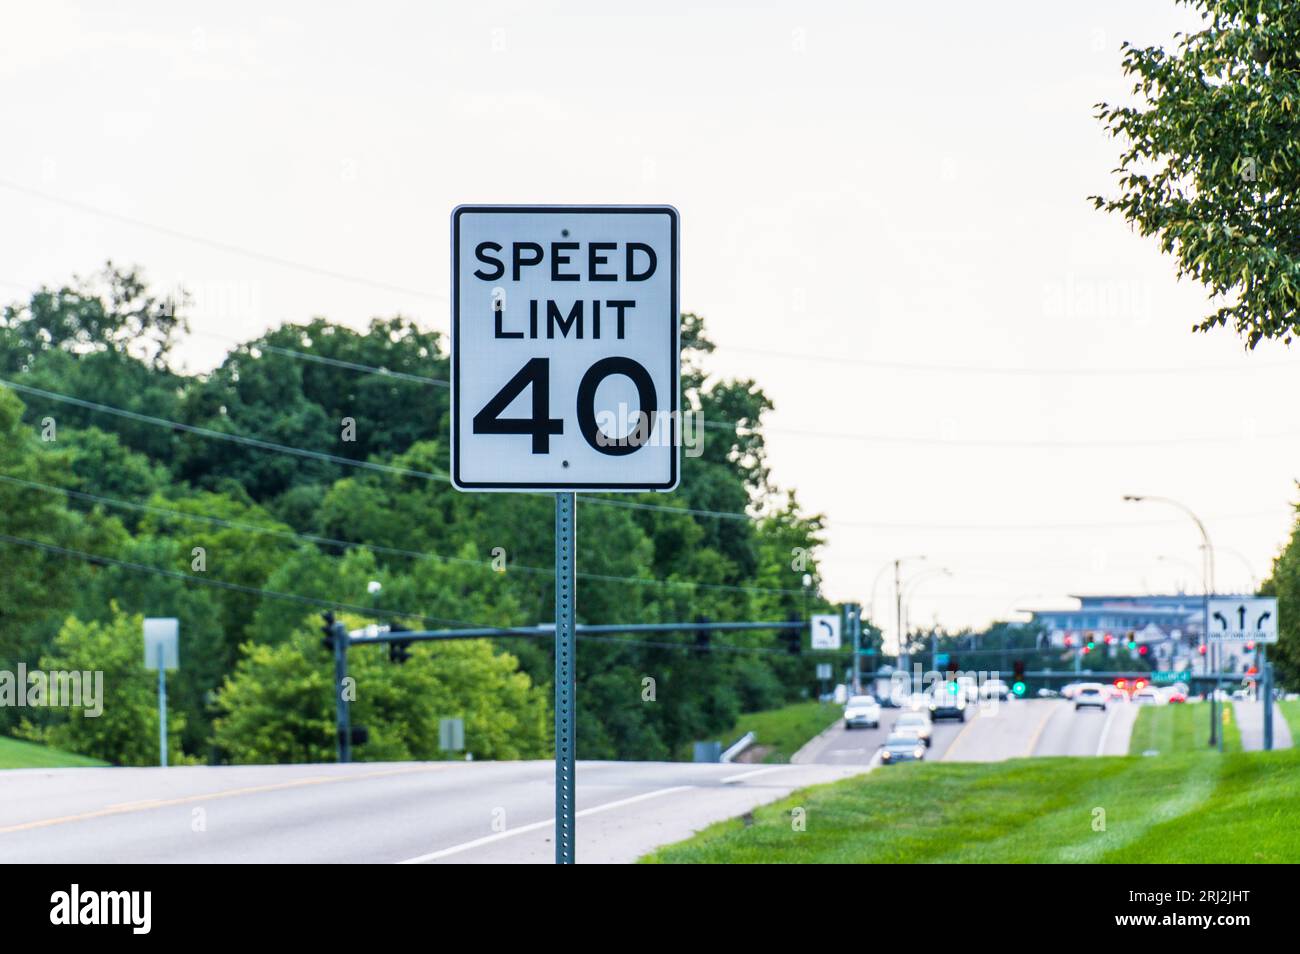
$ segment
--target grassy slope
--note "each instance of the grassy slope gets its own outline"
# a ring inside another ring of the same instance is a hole
[[[755,731],[758,745],[774,747],[764,758],[764,762],[787,762],[796,751],[842,716],[843,706],[810,701],[797,703],[777,709],[745,714],[740,717],[734,729],[725,738],[724,745],[729,744],[747,732]]]
[[[1161,754],[1205,752],[1209,750],[1209,711],[1205,703],[1190,703],[1159,706],[1145,706],[1140,709],[1130,740],[1129,754],[1136,755],[1153,750]],[[1242,751],[1239,729],[1234,718],[1224,725],[1224,752],[1238,752]],[[1232,713],[1231,705],[1226,705],[1225,711]]]
[[[75,767],[94,766],[102,766],[108,764],[101,761],[28,742],[0,736],[0,769],[19,768]]]
[[[1039,758],[988,764],[908,764],[838,783],[804,790],[783,801],[757,810],[751,828],[736,820],[716,824],[688,841],[664,848],[643,860],[655,862],[803,862],[836,863],[932,862],[1298,862],[1300,852],[1300,750],[1243,754],[1192,753],[1153,758]],[[806,831],[792,830],[792,808],[806,809]],[[1097,808],[1105,811],[1105,831],[1093,831]]]
[[[1290,730],[1293,746],[1300,747],[1300,700],[1278,702],[1278,707],[1287,723]]]

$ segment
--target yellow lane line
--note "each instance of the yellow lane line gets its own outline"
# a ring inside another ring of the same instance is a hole
[[[154,809],[228,798],[330,783],[368,779],[397,775],[442,770],[447,767],[438,765],[385,770],[354,775],[312,776],[284,782],[238,788],[174,798],[121,803],[96,810],[21,823],[0,828],[0,835],[38,829],[57,825]]]
[[[979,715],[977,711],[954,738],[945,751],[941,759],[945,761],[949,760],[952,754],[966,734],[970,731],[978,719]]]
[[[1057,712],[1062,711],[1059,706],[1050,706],[1046,714],[1038,726],[1030,740],[1025,752],[1025,757],[1032,757],[1048,722]]]

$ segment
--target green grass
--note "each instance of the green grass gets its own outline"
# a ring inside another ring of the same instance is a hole
[[[1277,705],[1283,716],[1290,730],[1293,746],[1300,746],[1300,700],[1279,701]]]
[[[1129,754],[1138,756],[1147,751],[1155,751],[1161,754],[1205,752],[1209,750],[1209,711],[1206,703],[1187,703],[1159,706],[1144,706],[1140,708],[1130,739]],[[1220,710],[1229,714],[1228,722],[1223,723],[1224,752],[1242,752],[1240,733],[1231,704],[1225,704]]]
[[[33,743],[0,736],[0,769],[102,766],[108,764],[92,758],[70,753]]]
[[[1037,758],[995,763],[909,763],[836,783],[803,790],[780,802],[755,810],[750,827],[738,819],[715,825],[686,841],[660,849],[642,860],[651,863],[857,863],[1298,862],[1300,851],[1300,750],[1268,753],[1186,753],[1154,758]],[[804,809],[805,831],[794,831],[795,808]],[[1104,811],[1104,830],[1094,830],[1100,811]]]
[[[796,751],[842,716],[843,706],[815,701],[806,701],[771,710],[767,710],[741,715],[733,729],[723,735],[724,746],[732,743],[750,730],[756,733],[758,745],[772,748],[765,754],[763,762],[786,763]]]

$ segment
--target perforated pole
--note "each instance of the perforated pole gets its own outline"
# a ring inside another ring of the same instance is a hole
[[[575,860],[575,755],[576,715],[574,670],[576,650],[575,628],[576,563],[576,513],[574,492],[556,493],[555,554],[555,791],[555,843],[557,864],[573,864]]]

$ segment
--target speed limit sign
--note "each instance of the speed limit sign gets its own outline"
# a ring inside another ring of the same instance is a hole
[[[460,205],[452,214],[452,478],[455,488],[468,491],[671,491],[679,480],[679,371],[678,214],[671,206],[520,206]]]

